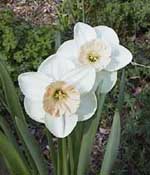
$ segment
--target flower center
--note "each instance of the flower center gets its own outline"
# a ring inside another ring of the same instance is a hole
[[[65,115],[65,116],[68,115],[74,114],[77,110],[79,106],[80,102],[80,94],[79,92],[74,86],[70,85],[63,81],[58,81],[51,83],[46,89],[43,99],[43,106],[44,110],[52,116],[57,117]]]
[[[91,63],[95,63],[99,58],[99,56],[93,53],[89,53],[88,58]]]
[[[59,89],[57,90],[56,90],[54,94],[54,98],[57,100],[61,100],[67,96],[67,94],[60,89]]]
[[[107,43],[106,43],[103,41],[99,39],[97,39],[87,42],[80,47],[79,61],[81,64],[90,65],[98,70],[98,71],[103,69],[110,61],[110,57],[111,53],[110,48]]]

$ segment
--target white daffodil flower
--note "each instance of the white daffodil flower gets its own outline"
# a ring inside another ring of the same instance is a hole
[[[117,79],[117,70],[118,70],[124,67],[131,62],[132,58],[132,55],[129,50],[119,44],[119,39],[117,35],[114,30],[106,26],[98,26],[93,28],[87,24],[79,22],[75,25],[74,30],[74,38],[75,39],[64,42],[60,47],[57,52],[58,57],[72,60],[77,66],[82,65],[94,69],[96,73],[96,79],[94,89],[95,90],[100,83],[101,85],[101,91],[102,93],[106,93],[110,91],[115,84]]]
[[[57,137],[63,138],[70,134],[76,125],[78,121],[88,120],[94,114],[97,107],[97,103],[96,98],[94,93],[88,93],[93,87],[95,79],[95,73],[93,69],[81,68],[75,68],[74,64],[69,60],[57,59],[56,55],[52,55],[43,62],[40,66],[37,72],[29,72],[19,75],[18,80],[21,90],[25,96],[24,103],[25,109],[28,115],[34,120],[45,124],[48,129],[52,133]]]

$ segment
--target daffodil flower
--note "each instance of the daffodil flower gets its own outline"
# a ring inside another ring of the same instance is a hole
[[[56,55],[52,55],[43,62],[39,67],[37,72],[29,72],[19,75],[18,80],[21,90],[25,96],[24,103],[25,109],[28,115],[34,120],[39,122],[44,123],[51,133],[58,137],[62,138],[70,134],[76,125],[78,121],[88,120],[95,112],[97,105],[96,97],[94,93],[88,93],[92,88],[94,84],[95,78],[95,73],[92,69],[82,68],[75,68],[74,64],[69,60],[57,59]]]
[[[57,52],[58,57],[72,60],[75,63],[77,67],[81,65],[83,66],[83,65],[91,69],[94,69],[96,73],[96,79],[95,83],[94,90],[96,89],[98,85],[101,85],[101,91],[102,93],[106,93],[110,91],[115,84],[117,79],[117,70],[118,70],[124,67],[131,62],[132,58],[132,55],[128,49],[119,44],[119,39],[115,31],[112,29],[106,26],[98,26],[93,28],[87,24],[79,22],[75,25],[74,30],[74,38],[75,39],[64,42],[60,47]]]

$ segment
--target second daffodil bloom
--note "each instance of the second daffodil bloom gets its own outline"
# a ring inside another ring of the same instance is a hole
[[[37,72],[29,72],[21,74],[18,78],[19,84],[21,90],[25,96],[24,103],[25,109],[28,115],[34,120],[39,122],[44,123],[51,133],[58,137],[62,138],[70,134],[76,125],[78,121],[88,120],[95,112],[97,105],[96,97],[94,93],[88,93],[92,88],[94,84],[95,78],[95,72],[86,68],[84,69],[80,68],[74,69],[75,67],[73,63],[69,60],[57,59],[56,55],[52,55],[43,62],[39,67]]]
[[[94,69],[96,73],[96,80],[94,90],[96,89],[99,84],[101,84],[101,91],[102,93],[106,93],[110,91],[115,84],[117,79],[117,70],[118,70],[124,67],[131,62],[132,58],[132,55],[129,50],[119,44],[119,39],[115,31],[109,27],[105,26],[98,26],[93,28],[87,24],[79,22],[75,25],[74,30],[74,38],[75,39],[64,42],[58,50],[57,53],[58,57],[72,60],[75,63],[77,67],[81,65]]]

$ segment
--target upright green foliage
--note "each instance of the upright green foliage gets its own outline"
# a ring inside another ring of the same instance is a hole
[[[134,55],[134,59],[146,64],[150,62],[148,59],[150,55],[149,39],[150,13],[150,5],[149,0],[105,0],[101,1],[97,0],[87,0],[85,4],[85,12],[86,22],[94,25],[107,25],[113,27],[119,34],[122,43],[131,49]],[[51,27],[44,26],[40,27],[31,25],[20,21],[8,10],[1,10],[0,15],[0,60],[4,60],[10,73],[15,83],[19,72],[24,72],[28,70],[34,70],[42,60],[51,54],[54,50],[54,32]],[[150,128],[149,121],[149,90],[145,93],[144,91],[140,97],[133,97],[131,90],[125,94],[126,107],[132,109],[132,114],[127,121],[123,134],[122,144],[123,156],[119,161],[119,169],[117,166],[112,174],[129,174],[128,169],[133,171],[134,174],[140,175],[142,174],[149,175],[149,154],[149,138],[150,134],[149,129]],[[71,37],[68,29],[72,32],[72,24],[82,20],[82,5],[81,0],[67,0],[59,6],[59,14],[60,24],[56,27],[65,33],[61,40],[63,41]],[[19,117],[16,122],[20,130],[21,135],[20,139],[25,138],[25,143],[30,150],[28,151],[33,155],[33,159],[37,159],[34,151],[32,151],[30,139],[27,139],[30,135],[22,133],[22,124],[20,116],[23,116],[20,107],[20,112],[16,111],[15,107],[21,104],[10,96],[6,97],[9,107],[13,112],[13,116]],[[148,78],[150,70],[141,68],[133,67],[126,72],[129,77],[128,84],[133,92],[133,81],[137,81],[138,77],[134,80],[130,78],[139,76],[143,81]],[[88,162],[86,157],[89,157],[92,143],[88,144],[84,144],[80,149],[84,151],[80,157],[78,171],[82,173],[87,167]],[[109,165],[112,165],[108,159],[110,155],[107,150],[105,160],[106,164],[103,163],[102,170],[110,171]],[[7,126],[0,124],[1,128],[7,136],[7,139],[12,136],[7,131]],[[3,80],[3,83],[5,94],[9,92],[11,86],[7,87]],[[62,152],[58,154],[59,161],[58,162],[58,167],[61,164]],[[88,141],[90,136],[85,134],[83,141]],[[74,146],[74,136],[71,141],[73,146],[73,151],[78,148]],[[119,121],[117,116],[113,119],[118,123]],[[108,144],[111,150],[112,149],[112,144]],[[135,99],[139,98],[137,101],[138,105],[135,103]],[[134,108],[139,108],[137,113]],[[15,91],[11,88],[11,94]],[[63,173],[61,172],[56,172],[60,175]],[[83,138],[77,135],[78,139]],[[76,156],[78,161],[78,155],[73,157],[74,159]],[[85,130],[90,126],[88,124]],[[88,155],[84,157],[87,151]],[[7,77],[8,82],[11,80]],[[38,169],[42,169],[40,165]],[[2,69],[4,74],[5,69]],[[36,163],[37,166],[41,163]],[[148,80],[146,81],[148,87]],[[93,127],[94,131],[97,129]],[[140,89],[142,84],[141,82]]]
[[[126,106],[124,106],[124,110],[129,109],[130,109],[130,113],[127,115],[129,116],[124,119],[125,120],[123,124],[123,129],[121,137],[121,142],[120,146],[122,151],[121,151],[120,155],[117,160],[113,169],[112,175],[116,175],[117,174],[121,175],[128,174],[132,171],[135,174],[139,175],[143,174],[145,175],[149,175],[150,169],[150,163],[149,161],[150,157],[149,153],[150,135],[150,110],[149,106],[150,102],[150,88],[148,85],[141,93],[135,96],[134,97],[131,93],[130,96],[126,93],[125,96],[125,102]]]
[[[13,134],[9,125],[4,118],[0,115],[0,127],[7,137],[7,138],[9,141],[9,143],[10,141],[17,150],[19,147],[17,144],[16,140]]]
[[[5,135],[3,135],[0,131],[0,154],[2,154],[3,155],[7,165],[8,165],[11,170],[11,173],[14,175],[30,175],[30,174],[27,167],[25,165],[18,152],[8,139],[7,139]]]
[[[120,115],[122,108],[124,100],[125,82],[125,70],[122,70],[122,74],[120,84],[120,88],[119,92],[117,105],[115,115],[114,113],[113,123],[111,129],[111,131],[106,148],[106,153],[105,151],[104,159],[102,163],[101,172],[100,170],[100,175],[109,175],[111,173],[112,167],[116,159],[118,153],[120,141],[121,130],[120,121]]]
[[[126,79],[125,81],[125,69],[123,69],[122,72],[121,80],[120,85],[119,98],[118,96],[117,108],[119,111],[120,113],[121,111],[123,106],[124,100],[125,86],[126,81],[125,83]]]
[[[19,132],[19,136],[21,135],[20,139],[25,145],[26,150],[32,158],[34,160],[30,160],[30,162],[34,161],[33,165],[34,163],[40,175],[46,175],[48,172],[48,170],[44,162],[44,159],[38,145],[37,144],[33,136],[29,133],[26,121],[25,120],[21,106],[19,102],[18,96],[17,96],[15,88],[11,79],[7,71],[5,66],[0,61],[0,77],[2,81],[2,86],[5,93],[6,102],[8,106],[10,113],[13,117],[12,116],[13,123],[14,123],[16,119],[16,130],[18,134]],[[2,129],[5,131],[6,129],[3,125]],[[7,135],[10,136],[10,134],[6,132]],[[11,141],[10,139],[9,141]]]
[[[119,147],[120,141],[120,135],[121,131],[120,122],[120,116],[118,111],[116,111],[114,116],[113,123],[111,130],[111,131],[108,141],[105,154],[104,157],[104,158],[101,169],[100,175],[109,175],[111,171],[112,167],[113,164],[116,159]]]
[[[78,164],[77,171],[77,175],[82,175],[86,173],[87,172],[90,159],[90,157],[94,140],[99,123],[101,115],[104,102],[106,94],[100,94],[98,98],[99,103],[98,104],[98,108],[96,114],[89,120],[84,123],[82,127],[84,128],[83,133],[83,137],[81,141],[81,146],[80,151]]]
[[[47,175],[48,173],[48,169],[45,163],[44,158],[41,152],[41,151],[37,145],[37,143],[34,138],[29,132],[28,129],[24,123],[18,118],[16,118],[16,124],[19,131],[26,146],[27,147],[30,154],[35,164],[37,169],[38,169],[39,175]]]
[[[13,117],[17,116],[21,118],[22,118],[22,120],[26,119],[24,117],[23,111],[20,104],[18,97],[16,93],[16,91],[12,81],[7,71],[5,66],[3,65],[1,61],[0,62],[0,79],[2,83],[3,90],[5,94],[5,97],[6,101],[9,111]]]

